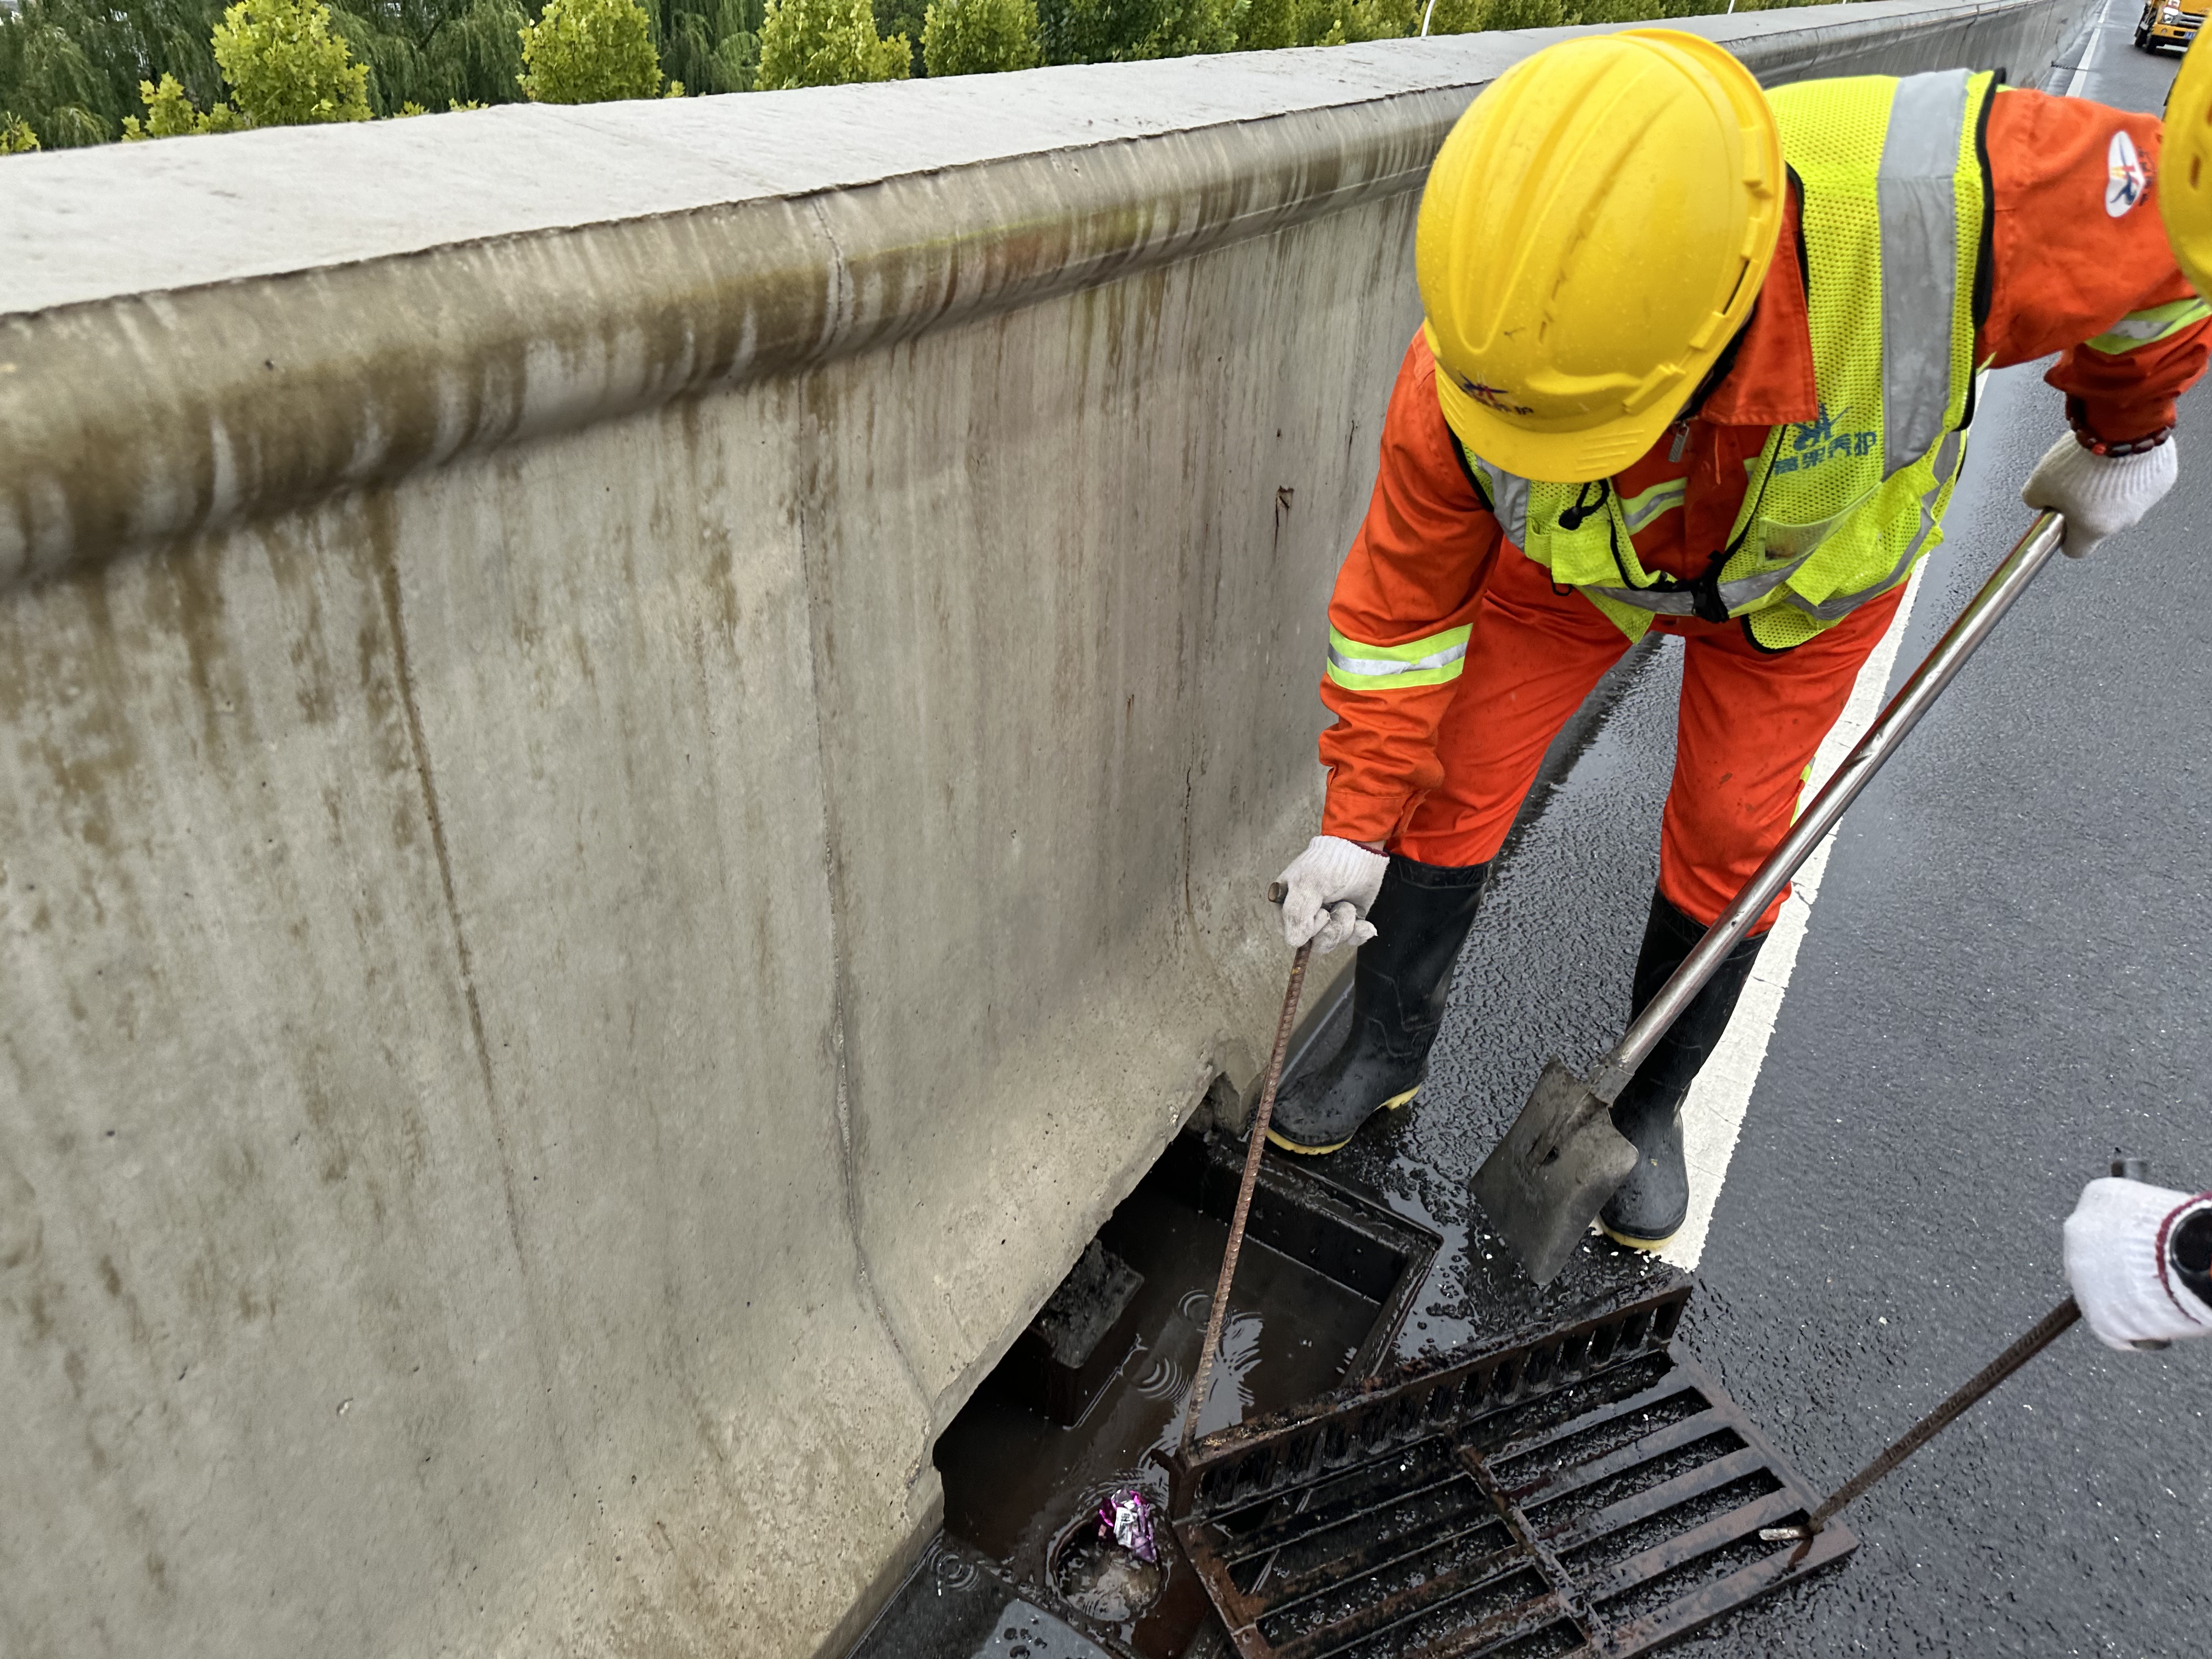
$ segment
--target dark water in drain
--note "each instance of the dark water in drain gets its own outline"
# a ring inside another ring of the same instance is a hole
[[[1121,1206],[1106,1232],[1110,1246],[1146,1279],[1137,1300],[1139,1345],[1079,1425],[1062,1429],[988,1382],[939,1439],[934,1455],[945,1486],[945,1530],[1003,1565],[1019,1583],[1042,1587],[1052,1583],[1048,1561],[1055,1545],[1117,1488],[1139,1486],[1156,1504],[1170,1574],[1160,1600],[1120,1633],[1140,1652],[1177,1656],[1209,1609],[1202,1589],[1165,1535],[1166,1473],[1146,1455],[1174,1445],[1226,1238],[1226,1224],[1199,1212],[1160,1182],[1148,1181]],[[1337,1382],[1379,1314],[1379,1306],[1313,1269],[1248,1237],[1241,1259],[1200,1432],[1313,1397]]]

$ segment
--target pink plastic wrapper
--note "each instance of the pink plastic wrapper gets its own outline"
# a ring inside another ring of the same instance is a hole
[[[1100,1536],[1109,1536],[1146,1564],[1158,1561],[1152,1510],[1142,1492],[1133,1488],[1116,1492],[1102,1505],[1099,1513]]]

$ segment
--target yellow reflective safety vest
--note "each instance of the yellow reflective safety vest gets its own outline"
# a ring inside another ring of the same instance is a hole
[[[1814,81],[1770,93],[1788,163],[1801,183],[1809,325],[1820,412],[1815,421],[1775,427],[1753,463],[1723,562],[1692,581],[1646,571],[1632,546],[1632,532],[1683,497],[1679,480],[1625,503],[1609,483],[1561,484],[1520,478],[1468,452],[1467,459],[1508,537],[1562,585],[1577,587],[1633,639],[1659,614],[1745,618],[1755,641],[1772,650],[1800,644],[1900,583],[1942,537],[1939,524],[1960,471],[1975,393],[1975,295],[1982,271],[1988,190],[1980,135],[1995,77],[1959,70],[1901,78],[1875,76]]]

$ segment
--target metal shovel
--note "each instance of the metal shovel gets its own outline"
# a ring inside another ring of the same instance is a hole
[[[1895,750],[2059,546],[2065,526],[2059,514],[2042,513],[1801,814],[1793,827],[1672,976],[1584,1079],[1556,1057],[1548,1063],[1521,1115],[1474,1178],[1472,1191],[1498,1233],[1540,1288],[1557,1278],[1605,1202],[1635,1166],[1638,1153],[1611,1125],[1610,1109],[1657,1042]]]

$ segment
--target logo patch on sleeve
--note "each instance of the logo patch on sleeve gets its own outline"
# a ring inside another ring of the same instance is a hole
[[[2124,129],[2114,131],[2108,145],[2105,209],[2109,216],[2117,219],[2130,212],[2142,199],[2148,185],[2148,173],[2129,133]]]

